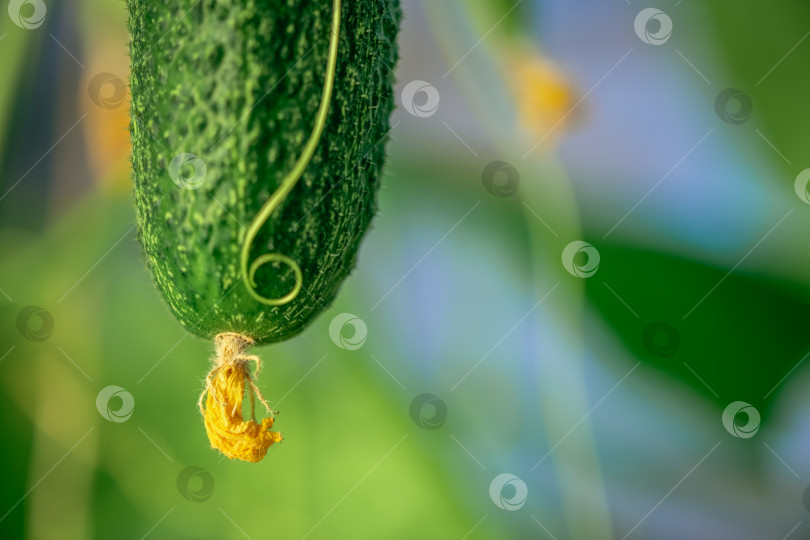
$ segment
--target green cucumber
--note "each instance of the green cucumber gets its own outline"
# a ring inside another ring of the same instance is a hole
[[[268,215],[256,220],[266,202],[280,191],[312,136],[327,76],[333,6],[331,0],[128,0],[131,41],[131,128],[138,236],[157,287],[176,318],[192,333],[210,339],[223,332],[236,332],[259,342],[278,342],[298,333],[335,298],[338,288],[355,264],[359,244],[374,214],[393,104],[393,70],[398,56],[396,42],[400,18],[399,0],[356,0],[341,6],[333,89],[320,136],[299,180]]]

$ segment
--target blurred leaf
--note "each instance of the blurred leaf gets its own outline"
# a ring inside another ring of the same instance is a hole
[[[737,270],[726,277],[728,270],[709,266],[700,262],[623,246],[599,242],[601,264],[597,273],[587,281],[587,297],[630,350],[641,360],[660,369],[723,407],[735,400],[747,401],[757,407],[765,417],[774,403],[775,397],[786,385],[773,389],[810,350],[810,340],[806,326],[810,303],[807,291],[789,283],[779,282]],[[660,321],[668,325],[650,326]]]
[[[789,166],[774,153],[772,161],[792,172],[791,181],[798,171],[808,166],[808,161],[801,158],[807,153],[806,127],[810,121],[810,110],[807,106],[807,97],[810,92],[810,79],[806,75],[806,67],[810,62],[810,3],[803,0],[786,0],[778,3],[778,9],[772,4],[755,2],[743,3],[726,0],[711,0],[700,5],[709,13],[712,33],[726,58],[726,68],[734,75],[731,79],[719,82],[717,92],[726,87],[735,87],[749,94],[753,100],[753,114],[751,123],[756,123],[767,138],[793,163]]]

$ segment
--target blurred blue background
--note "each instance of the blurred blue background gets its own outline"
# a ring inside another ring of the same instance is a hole
[[[724,0],[689,2],[490,0],[405,1],[396,103],[379,213],[361,249],[358,265],[334,304],[301,336],[255,351],[265,360],[258,384],[280,414],[276,425],[286,438],[258,465],[228,461],[209,448],[196,405],[213,346],[186,333],[161,303],[135,240],[128,134],[126,5],[118,0],[29,1],[0,12],[0,427],[1,431],[0,538],[384,538],[717,539],[810,538],[809,398],[810,253],[803,248],[810,220],[810,203],[805,178],[808,124],[810,5],[797,0],[749,6]],[[330,337],[330,324],[343,312],[361,319],[364,338],[351,323]]]

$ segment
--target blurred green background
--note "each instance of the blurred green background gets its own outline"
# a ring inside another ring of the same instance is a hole
[[[213,346],[184,332],[158,297],[135,240],[128,139],[126,4],[118,0],[12,1],[0,16],[0,538],[389,538],[716,539],[810,538],[809,373],[810,253],[804,248],[810,219],[810,198],[795,181],[807,167],[810,81],[810,5],[799,0],[745,5],[724,0],[675,3],[520,0],[405,0],[396,98],[410,81],[425,81],[441,95],[436,111],[422,117],[397,109],[378,215],[337,301],[302,336],[257,350],[265,364],[257,383],[280,414],[276,426],[286,437],[259,465],[231,462],[210,449],[196,405]],[[341,312],[357,315],[368,330],[361,347],[351,350],[330,339],[330,322]],[[564,261],[563,249],[573,241],[587,241],[599,255],[598,270],[588,278],[573,275],[596,260],[581,254]],[[723,424],[723,412],[737,400],[751,407]],[[496,160],[513,166],[489,177],[485,167]],[[514,194],[502,193],[509,170],[518,184]],[[107,404],[96,399],[109,386],[121,387]]]

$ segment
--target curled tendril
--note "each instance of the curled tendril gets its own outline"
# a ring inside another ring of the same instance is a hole
[[[261,255],[248,266],[251,247],[259,231],[269,218],[272,213],[284,200],[299,180],[314,154],[324,130],[334,84],[340,27],[341,0],[333,0],[333,11],[327,67],[320,105],[316,115],[315,124],[303,151],[290,172],[286,175],[277,189],[264,204],[249,226],[241,249],[240,264],[243,281],[249,293],[258,301],[267,305],[276,306],[287,304],[298,295],[303,285],[303,277],[301,269],[297,262],[285,255],[273,253]],[[290,292],[278,298],[268,298],[261,295],[256,289],[255,275],[260,266],[270,262],[284,263],[293,270],[295,277],[295,284]]]

